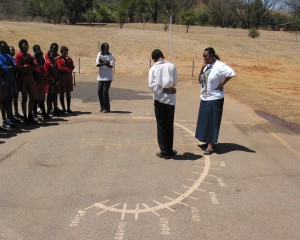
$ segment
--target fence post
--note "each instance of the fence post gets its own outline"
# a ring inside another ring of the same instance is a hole
[[[80,75],[80,56],[78,59],[78,72]]]
[[[116,66],[115,61],[115,57],[114,60],[114,67],[113,65],[114,72],[114,76],[116,71],[115,66]]]
[[[194,75],[194,62],[193,60],[192,69],[192,78]]]
[[[73,84],[75,87],[76,83],[75,84],[76,79],[75,81],[75,76],[76,72],[73,72]]]

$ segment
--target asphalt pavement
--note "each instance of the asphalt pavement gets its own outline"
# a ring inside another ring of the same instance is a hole
[[[283,240],[300,240],[300,191],[300,133],[299,128],[275,120],[267,114],[240,102],[229,94],[225,95],[224,111],[217,152],[209,156],[204,156],[194,135],[199,106],[199,87],[196,82],[190,79],[179,82],[175,115],[175,132],[174,147],[179,153],[174,159],[160,159],[154,154],[159,151],[156,139],[156,126],[152,96],[147,86],[147,77],[117,76],[111,86],[111,113],[100,113],[97,92],[97,83],[90,76],[78,75],[76,85],[72,94],[72,108],[74,115],[56,117],[46,122],[31,126],[21,125],[17,128],[0,134],[0,240],[107,240],[111,239],[142,240],[166,239],[171,240]]]

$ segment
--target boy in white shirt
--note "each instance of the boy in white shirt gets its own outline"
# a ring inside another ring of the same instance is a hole
[[[148,78],[148,84],[153,94],[154,103],[156,120],[157,124],[157,138],[160,149],[160,152],[156,154],[159,158],[169,159],[175,156],[177,153],[173,148],[174,126],[174,119],[176,99],[176,86],[178,79],[177,71],[175,65],[164,60],[164,56],[161,50],[157,49],[152,52],[152,58],[155,63],[149,71]]]

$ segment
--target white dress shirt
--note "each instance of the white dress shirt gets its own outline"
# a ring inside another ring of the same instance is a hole
[[[177,71],[175,65],[165,60],[156,62],[151,68],[150,68],[148,76],[148,81],[149,87],[151,90],[153,94],[153,99],[165,104],[174,105],[176,104],[176,95],[174,94],[170,94],[163,92],[163,88],[168,88],[175,87],[177,83],[178,79]]]
[[[111,68],[107,66],[104,65],[104,66],[99,67],[99,70],[97,78],[98,81],[106,81],[113,80],[113,68]],[[114,58],[112,54],[112,53],[109,52],[107,55],[102,55],[102,52],[99,52],[96,59],[96,67],[99,63],[100,65],[100,59],[102,59],[102,61],[109,61],[111,66],[114,66]]]

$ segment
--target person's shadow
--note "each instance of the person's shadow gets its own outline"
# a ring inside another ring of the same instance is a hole
[[[246,147],[245,146],[234,143],[218,143],[215,152],[218,154],[224,154],[235,151],[239,151],[251,153],[255,153],[257,152],[253,150]]]
[[[129,114],[133,112],[130,111],[111,111],[108,113],[112,113],[123,114]]]
[[[167,160],[175,160],[190,161],[195,161],[202,158],[204,156],[188,152],[183,152],[185,153],[175,155],[173,158]]]

